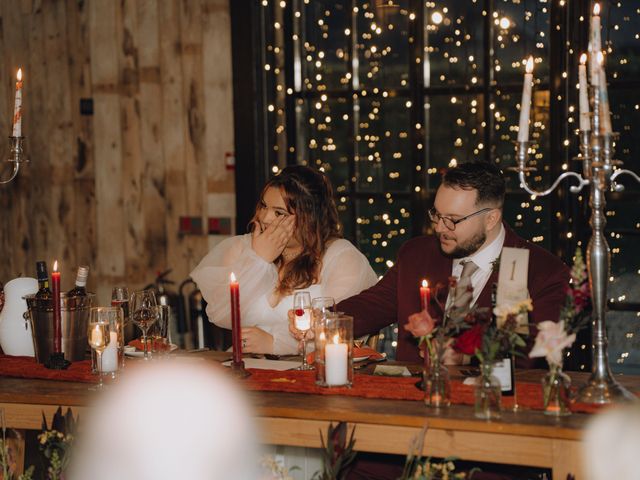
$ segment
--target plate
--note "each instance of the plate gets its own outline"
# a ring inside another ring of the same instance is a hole
[[[371,355],[367,355],[365,356],[361,356],[355,357],[353,358],[353,362],[359,362],[364,361],[370,358]]]
[[[144,352],[133,348],[129,346],[128,346],[124,348],[124,353],[126,356],[135,357],[142,357],[144,356]],[[169,352],[171,352],[177,349],[178,349],[178,345],[172,344],[170,346]]]

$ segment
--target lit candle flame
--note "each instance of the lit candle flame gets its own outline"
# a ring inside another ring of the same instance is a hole
[[[335,334],[333,338],[333,342],[334,344],[338,344],[340,343],[340,339],[338,334]]]
[[[235,274],[232,272],[231,271],[230,277],[230,281],[233,283],[237,282],[237,280]]]
[[[22,75],[22,70],[20,67],[17,73],[17,79],[18,81],[22,81],[23,73]]]
[[[53,271],[56,272],[58,271],[58,261],[56,260],[55,259],[53,267]]]
[[[422,287],[428,287],[428,283],[426,279],[423,279],[421,283]]]
[[[595,3],[593,10],[593,15],[595,16],[599,16],[600,14],[600,5],[599,3]]]
[[[531,56],[528,57],[526,64],[526,73],[532,73],[534,64],[533,57]]]
[[[597,54],[597,61],[600,66],[602,66],[604,62],[604,55],[602,51],[599,51]]]
[[[585,65],[587,60],[587,55],[588,54],[584,53],[580,56],[580,64]]]

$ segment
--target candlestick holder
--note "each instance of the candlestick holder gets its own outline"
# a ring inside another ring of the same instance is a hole
[[[233,376],[239,379],[243,379],[251,376],[251,373],[246,370],[244,361],[241,360],[238,362],[232,360],[230,365],[230,369]]]
[[[10,177],[6,180],[0,180],[0,184],[6,184],[12,181],[18,174],[21,164],[29,162],[26,153],[24,145],[25,137],[21,136],[18,137],[14,136],[9,136],[9,152],[7,160],[5,161],[13,163],[13,168]]]
[[[64,352],[53,352],[47,361],[45,361],[44,366],[49,369],[62,370],[67,369],[72,363],[64,358]]]
[[[593,128],[589,131],[579,131],[581,155],[577,159],[583,162],[582,175],[575,172],[565,172],[558,177],[548,189],[541,191],[531,188],[527,182],[526,173],[533,169],[526,167],[529,150],[529,142],[517,142],[517,171],[521,186],[530,195],[545,196],[554,191],[563,180],[573,178],[578,181],[578,185],[571,185],[569,189],[571,193],[577,194],[586,186],[590,186],[589,203],[591,210],[590,224],[593,232],[587,250],[587,265],[593,310],[592,359],[592,372],[587,384],[579,390],[578,401],[587,403],[604,404],[624,400],[635,400],[635,396],[619,384],[614,378],[609,366],[607,349],[608,343],[605,325],[606,321],[606,306],[610,261],[610,251],[604,234],[606,194],[608,190],[622,191],[624,187],[616,183],[616,179],[626,173],[640,183],[640,177],[630,170],[615,168],[623,163],[613,159],[615,133],[600,133],[599,108],[598,92],[593,95],[594,111],[592,117]]]

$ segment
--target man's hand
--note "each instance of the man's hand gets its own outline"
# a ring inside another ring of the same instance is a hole
[[[272,335],[257,327],[246,327],[241,328],[242,348],[242,352],[268,354],[273,353],[273,346],[274,340]]]
[[[259,222],[256,222],[252,237],[252,247],[255,252],[266,261],[270,263],[280,256],[293,234],[295,223],[295,215],[287,215],[279,218],[271,223],[263,230],[262,230]]]

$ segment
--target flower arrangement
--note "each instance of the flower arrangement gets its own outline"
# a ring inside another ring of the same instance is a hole
[[[438,283],[435,288],[434,303],[442,313],[441,318],[433,318],[426,309],[408,316],[408,321],[404,328],[417,338],[419,345],[424,344],[430,357],[433,361],[441,359],[446,348],[451,344],[453,339],[459,336],[462,332],[471,328],[478,316],[484,314],[487,309],[477,308],[457,309],[453,307],[446,308],[439,300],[443,285]],[[456,277],[449,277],[449,291],[453,294],[456,288],[457,281]],[[455,305],[455,296],[449,304]]]
[[[539,331],[532,349],[529,355],[531,358],[544,357],[551,368],[558,368],[562,366],[563,356],[563,350],[571,346],[575,340],[577,332],[586,326],[590,319],[590,310],[591,302],[586,265],[580,248],[576,248],[574,263],[571,270],[571,280],[566,292],[565,302],[561,310],[558,322],[546,321],[538,323]]]
[[[2,480],[31,480],[33,476],[34,467],[29,467],[24,473],[17,476],[15,474],[17,467],[13,454],[13,449],[10,442],[7,438],[7,435],[5,423],[4,410],[0,409],[0,424],[1,429],[0,448],[0,472]]]
[[[355,435],[355,428],[351,429],[351,434],[347,441],[348,425],[344,422],[340,422],[334,427],[332,423],[328,427],[327,437],[326,442],[321,434],[321,442],[323,449],[323,467],[321,471],[317,472],[313,475],[312,480],[341,480],[345,479],[356,457],[354,433]]]
[[[565,302],[561,310],[558,322],[546,321],[538,323],[538,331],[533,348],[529,354],[531,358],[545,357],[551,371],[543,382],[543,394],[545,406],[545,410],[554,415],[568,414],[567,401],[567,391],[570,380],[562,371],[564,351],[575,342],[577,332],[586,326],[590,319],[590,292],[586,267],[581,250],[577,248],[575,253],[573,266],[571,270],[571,280],[566,292]]]

